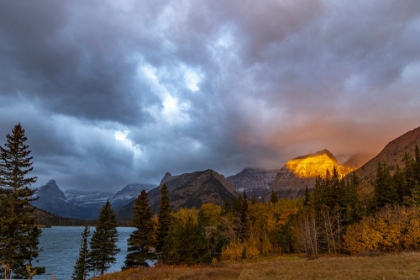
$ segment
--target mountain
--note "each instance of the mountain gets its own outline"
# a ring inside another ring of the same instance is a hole
[[[356,170],[358,169],[368,162],[373,156],[368,154],[364,154],[358,153],[353,155],[345,161],[342,165],[347,166],[345,167],[350,167]]]
[[[116,211],[125,205],[136,199],[139,195],[140,193],[143,189],[147,191],[152,189],[156,187],[156,185],[146,184],[128,184],[128,185],[123,188],[123,189],[119,191],[113,196],[111,200],[111,204],[114,210]]]
[[[46,185],[40,187],[35,194],[39,199],[31,202],[32,205],[38,208],[52,213],[58,216],[65,217],[74,218],[83,220],[87,220],[97,218],[85,208],[75,205],[68,200],[63,192],[59,188],[54,180],[50,180]]]
[[[418,127],[389,142],[380,153],[365,164],[360,168],[355,171],[359,178],[363,180],[369,180],[373,179],[376,175],[378,163],[383,163],[387,164],[390,168],[391,172],[393,171],[397,164],[401,167],[405,166],[403,158],[406,153],[414,157],[415,149],[416,144],[420,149],[420,127]]]
[[[99,214],[101,207],[109,200],[114,210],[116,210],[127,204],[133,200],[135,200],[140,193],[142,189],[148,190],[152,189],[156,187],[156,185],[146,184],[129,184],[115,194],[107,192],[88,192],[77,190],[66,190],[64,193],[68,200],[75,205],[83,207],[87,209],[91,212],[95,212],[96,218]]]
[[[84,208],[90,215],[95,220],[99,215],[101,207],[107,202],[105,201],[111,200],[113,195],[112,193],[104,192],[86,192],[78,190],[66,190],[64,193],[69,202],[73,204]]]
[[[115,211],[116,210],[136,199],[137,197],[143,189],[149,190],[155,187],[155,185],[145,184],[129,184],[115,194],[107,192],[88,192],[77,190],[67,190],[64,192],[61,191],[54,180],[50,180],[46,185],[40,187],[35,194],[38,198],[38,200],[31,202],[33,206],[61,217],[65,217],[82,220],[92,220],[98,217],[101,208],[109,199]]]
[[[246,168],[236,175],[225,178],[232,183],[238,193],[242,193],[245,191],[249,198],[254,194],[259,197],[264,195],[269,191],[272,184],[279,170],[266,170],[262,169]]]
[[[100,209],[106,202],[107,201],[112,199],[113,195],[112,193],[106,192],[86,192],[78,190],[65,190],[64,193],[67,199],[72,203],[78,206],[84,207],[89,209],[93,208],[94,209]]]
[[[272,187],[272,191],[277,192],[279,197],[288,198],[304,197],[306,185],[309,189],[313,189],[315,184],[315,178],[318,176],[325,176],[327,170],[332,171],[335,167],[340,177],[343,177],[350,172],[354,170],[354,168],[342,165],[339,165],[336,159],[332,153],[325,149],[312,154],[298,157],[287,162],[280,170],[275,177]]]
[[[150,204],[153,212],[157,212],[159,208],[160,198],[160,189],[165,183],[168,188],[170,197],[170,202],[173,209],[186,208],[199,208],[204,203],[212,203],[222,205],[227,200],[232,201],[237,194],[235,188],[232,183],[227,180],[224,176],[212,170],[207,170],[190,173],[186,173],[181,175],[173,176],[169,173],[166,173],[161,182],[159,187],[149,191],[148,195]],[[121,208],[117,213],[117,218],[122,219],[130,219],[132,216],[132,209],[134,204],[134,200],[131,203]]]

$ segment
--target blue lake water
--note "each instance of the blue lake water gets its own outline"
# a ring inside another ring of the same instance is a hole
[[[37,266],[45,266],[46,270],[46,274],[34,276],[34,279],[50,279],[53,274],[56,280],[70,280],[73,272],[73,268],[78,257],[81,240],[81,234],[83,231],[84,227],[54,227],[42,229],[42,234],[40,238],[40,246],[44,250],[39,254]],[[121,251],[116,256],[116,261],[106,273],[117,271],[120,271],[124,263],[127,252],[127,240],[129,236],[134,230],[134,228],[124,227],[118,227],[119,236],[117,244]],[[91,236],[95,227],[90,227]]]

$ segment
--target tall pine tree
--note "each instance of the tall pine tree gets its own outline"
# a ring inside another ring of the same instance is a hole
[[[185,221],[182,219],[173,219],[168,235],[165,240],[164,250],[167,252],[167,258],[166,262],[169,264],[186,264],[191,265],[201,263],[211,263],[212,258],[206,240],[204,227],[194,220],[192,216],[188,215]]]
[[[133,210],[134,214],[132,226],[137,228],[135,229],[127,241],[128,245],[128,252],[123,269],[142,266],[148,266],[147,260],[153,259],[155,255],[151,252],[154,245],[153,235],[154,237],[154,230],[152,218],[152,214],[149,203],[147,191],[143,190],[137,198]]]
[[[166,261],[165,260],[165,252],[163,252],[164,245],[165,239],[168,234],[171,222],[171,215],[172,211],[170,206],[170,202],[169,191],[166,185],[164,184],[161,189],[161,193],[160,206],[158,214],[158,226],[157,230],[156,251],[157,253],[162,255],[162,262]]]
[[[38,246],[39,244],[39,238],[42,232],[42,231],[35,226],[28,232],[27,238],[27,243],[21,247],[21,251],[20,256],[21,264],[17,268],[13,270],[13,274],[15,278],[23,278],[32,279],[33,276],[45,273],[45,267],[34,266],[34,264],[38,255],[41,250]]]
[[[279,199],[278,196],[277,192],[276,192],[273,190],[272,190],[270,198],[270,202],[274,204],[275,203],[277,203]]]
[[[245,242],[248,238],[250,234],[249,223],[248,224],[249,217],[248,200],[246,194],[244,190],[242,197],[242,202],[240,214],[240,237],[243,242]]]
[[[33,207],[28,203],[34,199],[35,190],[28,187],[38,179],[27,175],[33,170],[31,152],[26,144],[27,138],[25,135],[25,131],[19,123],[13,129],[11,134],[6,135],[7,141],[3,148],[0,145],[0,209],[2,214],[0,218],[0,263],[4,270],[4,278],[9,279],[12,273],[17,277],[31,278],[33,272],[32,263],[40,251],[38,247],[40,233],[42,232],[35,227],[35,217],[33,214]],[[44,268],[39,267],[36,272],[39,274],[45,272]]]
[[[79,251],[79,256],[74,267],[74,269],[72,277],[73,280],[84,280],[88,279],[89,274],[88,259],[89,255],[88,240],[90,233],[89,227],[86,224],[84,230],[82,233],[82,238],[81,245]]]
[[[398,194],[394,182],[387,166],[384,164],[379,163],[378,166],[376,180],[374,188],[375,201],[375,205],[376,209],[381,208],[388,204],[390,205],[397,204],[399,202],[398,198]]]
[[[96,271],[99,271],[102,276],[109,266],[116,261],[114,256],[121,250],[115,245],[118,240],[117,222],[116,215],[109,201],[107,201],[101,210],[98,221],[98,225],[97,225],[90,242],[91,251],[89,254],[89,267],[96,275]]]

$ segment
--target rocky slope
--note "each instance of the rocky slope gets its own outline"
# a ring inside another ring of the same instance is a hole
[[[338,164],[336,159],[331,152],[327,150],[323,150],[312,154],[298,157],[287,162],[283,168],[278,172],[274,180],[271,190],[278,193],[279,197],[290,198],[302,197],[304,195],[306,186],[310,189],[314,189],[315,181],[316,176],[325,176],[327,170],[331,171],[336,168],[341,178],[350,172],[354,170],[354,168]]]
[[[129,184],[115,194],[110,201],[113,208],[116,211],[122,207],[123,206],[129,203],[137,198],[142,190],[144,189],[144,190],[148,191],[156,187],[156,185],[146,184]]]
[[[227,179],[234,185],[237,192],[240,193],[246,192],[249,198],[250,197],[255,194],[259,197],[264,195],[269,191],[272,184],[279,170],[266,170],[262,169],[246,168],[236,175],[227,177]]]
[[[372,156],[374,155],[356,153],[358,154],[356,154],[353,155],[345,161],[342,165],[347,166],[345,167],[350,167],[356,170],[363,166],[365,164],[374,157]]]
[[[420,149],[420,127],[415,129],[408,132],[388,143],[380,153],[369,161],[364,165],[360,168],[355,171],[358,176],[363,180],[371,181],[376,175],[377,168],[379,162],[387,164],[392,172],[397,164],[401,167],[404,167],[404,158],[405,152],[414,157],[415,148],[416,144]]]
[[[166,173],[161,182],[159,187],[149,191],[148,195],[152,211],[157,212],[159,207],[160,199],[160,189],[165,183],[168,188],[170,197],[170,202],[173,209],[184,208],[199,208],[202,204],[207,202],[221,205],[227,200],[232,200],[237,194],[234,186],[222,175],[212,170],[205,170],[192,173],[187,173],[173,177],[170,173]],[[117,213],[117,217],[120,219],[131,219],[134,201],[129,204],[121,208]]]

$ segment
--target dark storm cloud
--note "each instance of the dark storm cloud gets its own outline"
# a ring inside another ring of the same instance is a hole
[[[337,155],[347,155],[358,152],[375,154],[390,140],[419,125],[420,23],[420,3],[416,1],[274,1],[176,1],[122,1],[20,2],[0,1],[0,130],[5,134],[19,121],[26,129],[35,162],[35,171],[41,185],[54,178],[62,188],[99,189],[114,190],[130,182],[157,183],[166,171],[176,174],[211,168],[230,176],[246,166],[279,168],[290,158],[327,148]]]

